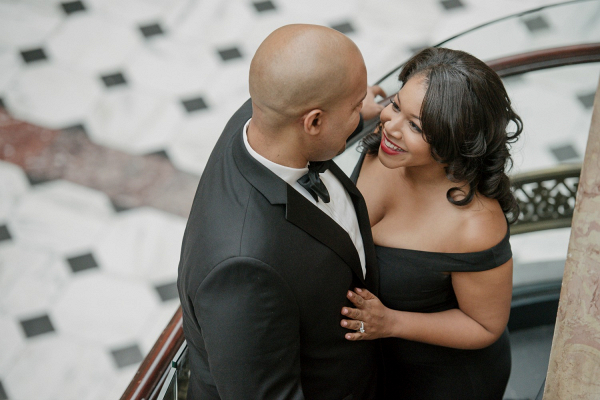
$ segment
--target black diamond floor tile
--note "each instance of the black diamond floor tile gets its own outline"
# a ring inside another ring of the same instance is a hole
[[[276,8],[272,1],[260,1],[258,2],[254,2],[253,4],[257,12],[262,12],[269,11],[277,9]]]
[[[158,35],[163,35],[164,33],[163,29],[162,28],[157,22],[153,24],[142,26],[140,26],[140,29],[143,35],[147,38]]]
[[[34,175],[26,174],[27,178],[31,186],[35,186],[36,185],[45,183],[50,181],[54,179],[49,178],[39,175]]]
[[[115,212],[122,212],[130,209],[132,208],[124,205],[123,205],[117,201],[113,200],[111,200],[111,203]]]
[[[218,50],[218,52],[220,56],[223,61],[227,61],[235,59],[242,58],[242,55],[240,51],[237,47],[233,47],[233,48]]]
[[[550,28],[550,26],[546,20],[541,16],[537,16],[532,18],[526,19],[523,21],[530,32],[534,32],[546,30]]]
[[[42,48],[36,48],[38,49],[33,49],[29,50],[21,51],[21,55],[23,59],[26,63],[30,63],[45,60],[47,59],[47,56]]]
[[[165,302],[173,299],[178,298],[178,294],[177,283],[175,282],[174,282],[166,284],[154,286],[157,291],[162,301]]]
[[[87,130],[86,130],[84,125],[82,124],[77,124],[73,125],[62,128],[63,131],[70,133],[82,133],[86,135],[87,135]]]
[[[188,113],[205,109],[209,108],[208,107],[206,103],[202,97],[198,97],[198,98],[189,99],[185,100],[182,100],[182,103]]]
[[[447,10],[448,10],[460,8],[464,7],[464,4],[459,0],[441,0],[440,2],[446,11]]]
[[[350,22],[343,22],[345,23],[335,24],[337,25],[332,25],[331,28],[336,30],[344,34],[347,34],[355,32],[355,30],[353,26]]]
[[[116,364],[118,368],[122,368],[139,363],[144,359],[139,346],[136,344],[119,349],[111,350],[111,353]]]
[[[1,381],[0,382],[0,400],[9,400],[9,398],[5,390]]]
[[[42,316],[25,320],[20,321],[22,327],[27,338],[35,337],[36,336],[47,333],[54,332],[55,330],[48,315],[42,315]]]
[[[169,156],[166,150],[159,150],[148,154],[148,156],[156,156],[169,160]]]
[[[573,159],[576,159],[580,157],[576,149],[571,145],[567,145],[563,146],[553,147],[550,150],[558,161],[560,162]]]
[[[72,1],[70,2],[65,2],[61,3],[63,10],[67,15],[78,12],[86,10],[85,5],[80,1]]]
[[[582,94],[577,96],[578,99],[583,106],[587,109],[592,108],[594,103],[595,93],[595,91],[586,94]]]
[[[12,237],[6,225],[0,225],[0,242],[12,239]]]
[[[110,87],[119,85],[123,85],[127,84],[127,82],[123,74],[119,72],[119,73],[112,74],[108,75],[105,75],[101,77],[106,87]]]
[[[67,259],[71,269],[74,273],[98,267],[98,265],[94,257],[91,253],[87,253],[82,255],[70,258]]]

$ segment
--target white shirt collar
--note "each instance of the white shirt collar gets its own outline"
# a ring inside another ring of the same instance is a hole
[[[293,185],[297,180],[308,172],[308,167],[302,168],[292,168],[275,163],[258,154],[249,144],[247,134],[247,130],[251,119],[249,119],[243,129],[243,137],[246,148],[252,157],[262,164],[287,183]]]

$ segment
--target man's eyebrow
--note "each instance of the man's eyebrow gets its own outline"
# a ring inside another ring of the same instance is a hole
[[[365,94],[361,100],[357,103],[357,105],[364,101],[367,96],[367,92],[365,92]]]

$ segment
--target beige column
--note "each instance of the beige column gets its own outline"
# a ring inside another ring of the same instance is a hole
[[[561,292],[558,312],[543,400],[576,400],[580,399],[599,400],[600,396],[600,85],[595,97],[592,120],[577,196],[568,251]]]

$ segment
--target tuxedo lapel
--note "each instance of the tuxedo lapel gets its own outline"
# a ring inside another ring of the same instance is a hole
[[[365,201],[362,195],[354,184],[336,164],[332,162],[329,169],[339,180],[350,195],[354,205],[361,234],[365,253],[366,267],[366,276],[365,280],[368,288],[375,294],[378,294],[379,282],[379,273],[374,245],[373,242],[371,228]]]
[[[244,144],[242,134],[242,125],[234,136],[231,145],[233,157],[240,173],[273,205],[280,204],[286,204],[286,219],[338,254],[356,275],[362,283],[366,285],[357,250],[347,232],[332,219],[293,188],[256,160],[249,154]]]
[[[341,257],[357,276],[362,284],[366,284],[363,275],[362,267],[360,261],[356,248],[346,231],[332,219],[304,197],[288,184],[287,189],[287,198],[286,219],[328,247]]]

